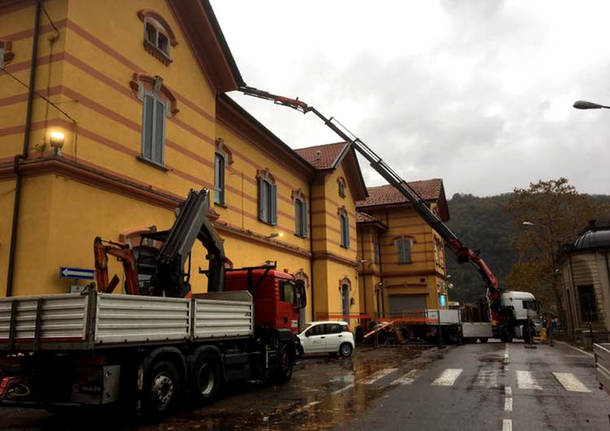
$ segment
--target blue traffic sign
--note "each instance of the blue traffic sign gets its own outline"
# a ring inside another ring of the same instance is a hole
[[[60,277],[62,278],[73,279],[92,280],[94,279],[95,271],[91,269],[75,268],[64,267],[60,267]]]

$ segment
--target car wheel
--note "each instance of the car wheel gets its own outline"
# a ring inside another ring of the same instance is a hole
[[[218,362],[212,354],[201,353],[196,359],[191,370],[191,390],[196,399],[201,403],[208,403],[215,399],[220,389],[221,383],[221,377]]]
[[[178,373],[175,366],[171,361],[165,360],[160,360],[151,367],[146,380],[144,406],[145,410],[152,414],[163,414],[169,412],[175,406],[180,394],[180,382]]]
[[[339,350],[339,354],[343,357],[347,357],[351,356],[353,349],[353,348],[351,344],[346,342],[341,344]]]

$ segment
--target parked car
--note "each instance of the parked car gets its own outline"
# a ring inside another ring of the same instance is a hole
[[[344,357],[350,357],[355,346],[354,337],[349,328],[348,323],[341,321],[318,321],[305,324],[305,329],[298,334],[302,347],[303,353],[325,353],[338,354]]]

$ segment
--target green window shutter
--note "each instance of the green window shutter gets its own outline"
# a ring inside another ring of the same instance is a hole
[[[294,200],[295,206],[295,234],[298,236],[302,236],[303,232],[302,227],[302,220],[303,204],[301,200],[300,199],[296,199]]]
[[[265,181],[261,178],[258,178],[258,216],[259,220],[265,222],[266,220],[266,209],[267,197],[265,185]]]
[[[349,223],[349,219],[347,215],[345,217],[345,234],[346,238],[345,243],[346,248],[349,248],[350,246],[350,240]]]
[[[154,134],[154,138],[152,160],[162,165],[164,161],[164,144],[165,122],[165,104],[157,99],[155,102],[155,111]]]
[[[142,134],[142,157],[148,159],[152,159],[153,147],[153,125],[154,117],[153,115],[155,99],[150,95],[145,95],[143,102]]]
[[[308,212],[307,209],[307,205],[305,201],[302,201],[302,219],[303,237],[307,237],[308,235],[308,229],[307,222],[308,218],[307,216]]]
[[[277,225],[277,186],[274,184],[270,184],[270,206],[269,204],[270,210],[270,224],[275,225]]]
[[[404,247],[405,253],[404,251],[405,257],[405,263],[411,263],[411,240],[407,238],[405,238],[406,239],[403,239],[404,243]]]

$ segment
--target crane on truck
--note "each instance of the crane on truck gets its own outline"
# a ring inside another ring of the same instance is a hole
[[[511,308],[502,304],[502,297],[500,291],[498,279],[477,251],[466,246],[457,236],[431,209],[426,201],[378,155],[358,137],[333,117],[327,117],[314,107],[298,99],[281,96],[249,86],[243,86],[238,89],[246,95],[272,101],[276,104],[294,109],[304,114],[312,113],[348,144],[342,149],[343,153],[353,148],[369,162],[372,168],[394,187],[410,202],[417,213],[441,236],[460,264],[469,263],[478,271],[486,286],[486,296],[497,336],[506,341],[512,340],[515,324]]]
[[[222,385],[241,380],[285,382],[291,378],[294,359],[301,349],[298,337],[299,311],[306,306],[305,283],[271,265],[240,268],[229,268],[222,241],[208,219],[209,190],[191,191],[179,209],[175,222],[169,230],[145,234],[142,239],[152,239],[161,243],[160,248],[148,247],[146,255],[124,244],[95,238],[94,250],[97,284],[77,293],[0,298],[0,407],[36,407],[99,406],[119,404],[153,414],[165,413],[186,399],[209,403],[217,394]],[[208,277],[207,293],[191,293],[191,250],[197,238],[207,250],[208,269],[199,271]],[[108,278],[108,256],[113,256],[123,263],[126,294],[111,294],[120,281],[118,276]]]

